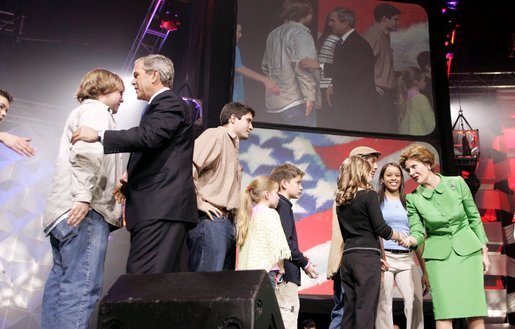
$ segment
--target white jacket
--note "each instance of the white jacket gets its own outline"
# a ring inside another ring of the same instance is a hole
[[[122,174],[122,167],[121,156],[117,154],[104,155],[103,146],[100,142],[88,143],[80,141],[72,145],[71,140],[72,133],[80,126],[87,126],[99,131],[116,129],[116,124],[109,107],[100,101],[88,99],[70,113],[67,120],[61,137],[55,171],[48,200],[43,219],[44,232],[48,234],[50,229],[58,218],[71,209],[73,202],[79,201],[90,203],[90,208],[101,214],[108,223],[118,227],[121,226],[121,206],[115,201],[112,193]]]

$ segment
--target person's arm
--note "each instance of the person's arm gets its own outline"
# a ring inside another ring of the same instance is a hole
[[[468,219],[470,227],[476,235],[482,244],[486,245],[488,243],[488,239],[485,232],[482,220],[469,188],[464,179],[459,175],[456,180],[458,186],[456,187],[461,191],[462,201],[463,207]]]
[[[199,175],[207,168],[217,161],[221,154],[223,141],[219,138],[216,137],[219,135],[212,134],[210,130],[207,130],[196,139],[194,148],[192,172],[194,185],[196,190],[197,204],[198,209],[203,212],[213,221],[213,215],[218,217],[222,216],[222,211],[205,200],[199,188]]]
[[[142,119],[139,126],[131,128],[127,130],[106,130],[104,134],[104,139],[102,142],[106,153],[135,152],[149,151],[159,149],[176,137],[179,132],[188,124],[190,119],[186,113],[187,109],[183,103],[178,97],[166,96],[161,98],[163,94],[159,94],[156,98]]]
[[[487,245],[488,241],[480,215],[469,188],[464,179],[460,176],[458,176],[457,179],[458,184],[461,191],[463,207],[468,219],[470,227],[475,234],[483,245],[482,250],[482,254],[484,269],[485,274],[489,270],[490,264]]]
[[[163,97],[158,94],[159,100],[153,100],[155,102],[147,112],[138,127],[134,127],[126,130],[105,130],[102,142],[106,154],[110,153],[139,152],[158,149],[175,137],[178,132],[187,124],[186,110],[181,100],[177,97]],[[86,125],[81,125],[72,135],[72,143],[83,141],[92,143],[100,141],[99,129],[93,129]]]
[[[312,37],[303,33],[299,33],[293,39],[291,60],[294,67],[295,74],[297,83],[306,103],[306,115],[309,115],[313,108],[314,103],[316,100],[316,91],[317,83],[315,75],[312,70],[307,70],[300,67],[300,61],[305,58],[310,57],[316,57],[316,51]]]
[[[331,241],[326,272],[327,278],[328,280],[333,278],[337,274],[340,267],[344,248],[344,242],[337,215],[336,208],[336,202],[333,202],[332,211],[332,218]]]
[[[235,68],[235,72],[236,72],[246,77],[257,81],[262,83],[265,87],[268,90],[275,95],[279,95],[280,93],[280,89],[278,85],[274,80],[270,79],[265,76],[258,73],[250,69],[245,66],[242,66]]]
[[[373,230],[375,234],[381,237],[386,240],[400,240],[400,234],[394,231],[390,226],[385,223],[380,207],[378,195],[376,191],[370,190],[365,195],[368,208],[368,212],[371,225]]]
[[[0,142],[4,144],[7,147],[14,151],[20,155],[30,157],[35,155],[35,151],[30,144],[31,139],[29,138],[16,136],[6,132],[0,132]]]
[[[284,201],[280,200],[277,209],[282,227],[289,247],[291,252],[291,262],[295,265],[301,268],[312,278],[316,278],[318,274],[316,271],[315,267],[303,253],[299,250],[298,246],[298,242],[296,234],[295,223],[291,209]]]
[[[421,282],[423,290],[423,295],[425,295],[429,292],[430,288],[430,284],[428,278],[424,259],[422,256],[424,249],[424,244],[422,244],[415,251],[418,261],[423,273],[422,272]]]
[[[406,206],[408,218],[410,225],[410,235],[403,240],[400,244],[407,248],[418,246],[424,242],[426,233],[422,219],[414,203],[413,199],[415,196],[409,193],[406,197]]]
[[[280,200],[277,209],[282,227],[288,244],[290,248],[292,255],[292,263],[299,267],[304,268],[308,263],[307,259],[298,248],[298,244],[296,240],[295,242],[294,227],[295,223],[289,208],[286,204],[282,203],[285,201]]]

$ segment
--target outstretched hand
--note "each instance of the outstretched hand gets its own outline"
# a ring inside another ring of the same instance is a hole
[[[273,80],[268,78],[266,78],[263,83],[264,83],[266,89],[270,91],[273,95],[278,96],[280,93],[280,88],[278,84]]]
[[[35,155],[35,150],[30,144],[31,139],[29,138],[16,136],[6,132],[2,132],[0,136],[0,141],[6,146],[20,155],[24,156],[31,157]]]

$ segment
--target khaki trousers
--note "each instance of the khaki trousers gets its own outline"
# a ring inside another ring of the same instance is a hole
[[[297,323],[300,305],[300,301],[298,295],[298,287],[296,283],[290,282],[284,282],[277,285],[275,292],[285,329],[297,329]]]
[[[419,268],[413,258],[414,252],[397,254],[385,251],[386,259],[390,269],[384,273],[384,281],[381,285],[376,320],[376,329],[393,329],[393,316],[392,312],[394,283],[396,284],[404,300],[404,313],[406,317],[406,329],[424,329],[423,310],[423,302],[421,278]]]

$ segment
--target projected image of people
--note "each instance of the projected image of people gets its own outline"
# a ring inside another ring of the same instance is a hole
[[[245,22],[247,36],[238,42],[238,47],[245,55],[246,66],[274,81],[280,88],[278,95],[269,88],[256,87],[255,82],[245,84],[245,101],[265,113],[259,117],[261,122],[295,126],[325,128],[348,131],[424,136],[434,133],[436,127],[432,86],[429,41],[428,16],[426,11],[420,4],[391,1],[387,3],[377,0],[292,0],[279,2],[270,0],[258,3],[250,0],[238,0],[238,22]],[[425,84],[406,82],[407,70],[418,66],[423,73]]]

